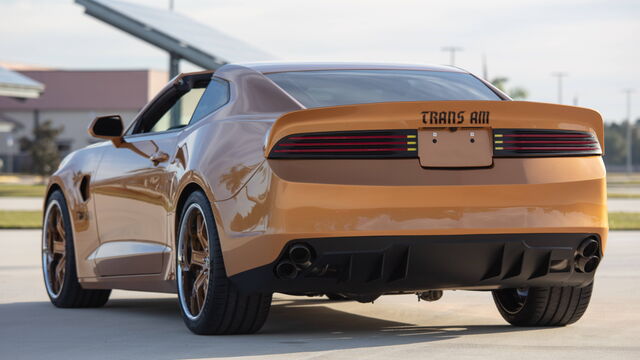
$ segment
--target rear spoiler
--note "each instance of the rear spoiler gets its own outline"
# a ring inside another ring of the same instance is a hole
[[[279,141],[289,135],[346,131],[393,130],[415,130],[423,128],[462,127],[485,127],[496,129],[566,130],[588,132],[596,136],[602,149],[604,149],[604,125],[601,115],[596,111],[585,108],[544,103],[516,101],[426,101],[422,102],[401,102],[349,105],[301,110],[288,113],[280,117],[274,124],[265,140],[265,157]]]

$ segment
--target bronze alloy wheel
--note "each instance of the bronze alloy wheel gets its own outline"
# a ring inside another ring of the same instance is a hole
[[[202,208],[196,203],[190,205],[186,212],[180,229],[177,256],[177,263],[178,267],[177,271],[178,289],[181,306],[186,316],[191,319],[197,318],[201,313],[205,303],[209,286],[210,258],[208,231]]]
[[[65,249],[66,243],[66,234],[64,224],[64,220],[59,202],[53,199],[47,207],[44,219],[44,230],[42,236],[42,262],[46,287],[47,291],[52,298],[57,298],[60,294],[64,283],[66,264],[66,253]]]

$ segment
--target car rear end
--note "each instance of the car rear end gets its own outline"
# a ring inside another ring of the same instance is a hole
[[[591,282],[604,250],[607,236],[606,175],[602,159],[603,123],[598,112],[582,108],[529,102],[460,100],[392,102],[324,107],[291,112],[277,119],[265,141],[265,161],[239,195],[221,207],[244,209],[240,217],[224,223],[227,235],[239,239],[225,253],[226,270],[237,285],[247,291],[273,291],[301,294],[325,293],[376,294],[441,289],[489,289],[556,286],[583,286]]]

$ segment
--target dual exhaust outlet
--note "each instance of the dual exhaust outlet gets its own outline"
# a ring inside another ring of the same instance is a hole
[[[309,267],[312,262],[312,252],[308,245],[304,244],[295,244],[290,247],[285,256],[276,266],[275,271],[278,278],[291,280],[296,278],[301,271]]]
[[[592,237],[588,237],[579,245],[576,254],[575,262],[577,270],[583,273],[590,273],[594,271],[598,266],[600,261],[599,252],[600,245],[596,238]]]

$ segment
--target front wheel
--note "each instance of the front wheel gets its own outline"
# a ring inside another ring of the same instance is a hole
[[[492,291],[494,300],[499,312],[506,321],[515,326],[564,326],[578,321],[586,311],[591,297],[593,286],[593,282],[584,287],[544,287],[501,289]]]
[[[99,290],[83,289],[79,283],[77,276],[72,228],[68,208],[63,194],[60,190],[56,190],[48,198],[43,220],[41,256],[45,288],[52,304],[61,308],[73,308],[102,307],[108,300],[111,290]]]
[[[227,277],[219,240],[210,204],[202,192],[194,192],[187,199],[181,214],[176,251],[176,276],[180,308],[185,324],[192,332],[203,335],[222,334],[245,334],[257,332],[265,323],[270,307],[272,294],[241,294]]]

